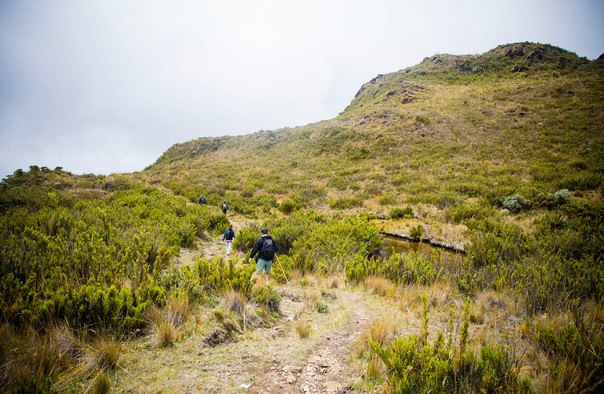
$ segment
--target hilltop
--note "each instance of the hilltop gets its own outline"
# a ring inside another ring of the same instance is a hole
[[[385,219],[394,207],[412,205],[420,216],[442,223],[459,222],[466,214],[479,215],[482,208],[502,209],[505,198],[518,194],[531,201],[560,190],[568,190],[579,198],[601,202],[604,155],[603,132],[603,60],[589,61],[557,47],[531,43],[501,45],[481,55],[466,56],[436,55],[426,58],[418,65],[374,78],[362,86],[348,107],[336,118],[300,127],[258,132],[250,135],[234,137],[204,138],[174,145],[152,165],[136,176],[150,184],[160,184],[193,200],[204,193],[213,205],[228,200],[234,210],[252,216],[271,211],[310,208],[326,212],[372,212]],[[451,242],[463,243],[463,238],[455,235]],[[450,229],[454,234],[464,230]]]

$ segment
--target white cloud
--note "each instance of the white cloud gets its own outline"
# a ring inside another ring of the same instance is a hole
[[[601,53],[604,34],[599,18],[604,8],[597,0],[567,2],[562,0],[452,1],[347,0],[265,1],[99,1],[74,2],[57,0],[35,4],[17,1],[0,3],[0,150],[0,177],[31,165],[61,166],[74,173],[108,173],[141,170],[173,144],[199,137],[247,133],[258,130],[300,125],[333,117],[347,106],[360,86],[379,73],[387,73],[419,63],[424,57],[443,52],[454,54],[481,53],[500,44],[526,40],[553,44],[594,59]]]

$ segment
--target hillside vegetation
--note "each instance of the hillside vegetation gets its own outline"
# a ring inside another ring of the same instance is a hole
[[[215,205],[226,198],[242,213],[259,213],[288,200],[295,202],[294,206],[329,206],[334,209],[361,207],[379,212],[400,204],[429,204],[447,213],[469,201],[499,208],[507,196],[517,193],[533,202],[541,195],[566,189],[592,200],[601,198],[603,160],[602,61],[589,62],[563,50],[536,44],[515,44],[501,47],[479,56],[437,55],[426,59],[418,66],[378,77],[363,85],[350,105],[335,119],[300,127],[260,132],[240,137],[204,138],[173,146],[154,164],[138,175],[147,182],[160,183],[192,199],[204,192]]]
[[[600,391],[604,385],[604,85],[604,60],[589,61],[562,49],[539,43],[506,44],[478,56],[434,55],[416,66],[374,78],[362,86],[351,102],[336,118],[303,126],[236,136],[203,138],[171,146],[152,166],[132,174],[76,176],[62,169],[31,167],[2,180],[0,195],[0,304],[3,320],[0,329],[0,389],[25,388],[103,392],[125,375],[117,368],[123,347],[137,350],[139,341],[159,350],[200,334],[213,346],[278,324],[285,316],[279,305],[283,298],[309,297],[305,309],[294,313],[300,340],[310,335],[303,323],[309,314],[326,313],[338,291],[368,291],[391,307],[392,321],[377,321],[355,342],[354,373],[360,377],[348,386],[363,392],[381,387],[400,392],[454,391],[527,392]],[[279,267],[271,273],[277,282],[266,287],[249,280],[254,270],[248,254],[262,227],[268,227],[280,246]],[[445,245],[462,254],[385,253],[379,232]],[[228,259],[207,253],[229,223],[237,224],[236,255]],[[411,335],[401,325],[412,317],[419,321],[419,335]],[[197,255],[187,265],[179,261],[186,252]],[[217,209],[224,200],[230,205],[229,216]],[[203,193],[209,204],[196,204]],[[319,295],[304,290],[315,285]]]

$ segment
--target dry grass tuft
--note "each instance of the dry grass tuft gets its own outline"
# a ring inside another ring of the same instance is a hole
[[[88,353],[88,366],[91,371],[99,369],[106,371],[112,370],[117,366],[121,352],[120,344],[111,337],[104,335],[97,338],[93,343]]]
[[[326,287],[330,289],[341,289],[345,287],[346,285],[344,277],[341,275],[331,275],[325,278]]]
[[[593,300],[589,300],[583,305],[582,309],[587,321],[591,321],[595,324],[601,327],[604,326],[604,308]]]
[[[304,301],[305,311],[313,311],[317,302],[321,301],[322,294],[320,290],[314,289],[304,290],[305,303]]]
[[[294,283],[298,283],[301,279],[302,278],[302,274],[299,270],[295,269],[288,271],[288,274],[290,282]]]
[[[433,311],[438,309],[447,310],[452,306],[458,308],[462,306],[464,298],[453,284],[446,282],[438,282],[429,286],[414,284],[404,287],[400,294],[398,305],[399,310],[403,311],[416,310],[421,304],[421,299],[423,295],[427,298],[429,308]]]
[[[365,379],[373,379],[378,378],[381,374],[381,364],[379,356],[373,352],[371,352],[367,360],[367,364],[364,376],[365,376]]]
[[[67,325],[63,324],[62,325],[56,326],[51,330],[50,335],[58,351],[66,362],[74,362],[80,360],[85,354],[85,344],[78,338],[74,334]]]
[[[172,320],[175,315],[160,309],[154,306],[152,306],[147,309],[146,315],[149,322],[149,333],[147,337],[152,347],[161,348],[172,346],[178,339],[178,332],[176,326]]]
[[[241,315],[245,309],[246,301],[247,301],[245,296],[243,293],[230,289],[224,297],[223,301],[227,309],[240,315]]]
[[[179,291],[173,293],[168,301],[167,305],[167,309],[170,316],[169,320],[170,320],[173,325],[177,327],[181,326],[187,320],[190,310],[190,303],[187,291]]]
[[[377,295],[385,297],[394,297],[394,286],[392,282],[386,278],[374,276],[370,276],[365,279],[364,284],[365,288],[370,292]]]
[[[159,322],[153,326],[152,343],[155,347],[159,348],[170,347],[174,345],[178,338],[178,332],[175,326],[169,320],[165,320]]]
[[[259,291],[265,287],[266,287],[266,283],[265,285],[264,280],[259,280],[261,281],[256,281],[252,287],[251,292],[253,294]]]
[[[384,318],[385,319],[380,319],[374,322],[372,326],[363,330],[355,348],[357,357],[360,357],[371,349],[369,344],[370,340],[377,343],[382,346],[386,343],[388,339],[395,330],[395,327],[392,321]]]
[[[29,381],[33,379],[36,383],[41,383],[45,381],[46,377],[51,376],[61,365],[61,355],[54,343],[50,335],[42,335],[32,328],[27,326],[19,331],[7,324],[3,324],[0,328],[0,379],[0,391],[4,391],[4,389],[11,388],[23,380]]]
[[[317,277],[313,274],[309,274],[307,273],[298,282],[300,286],[305,287],[315,288],[319,286],[319,281]]]
[[[307,321],[303,319],[298,319],[300,320],[297,320],[296,328],[296,332],[297,332],[300,338],[305,338],[309,337],[310,333],[311,333],[312,329],[310,325]]]
[[[97,375],[94,380],[91,388],[91,392],[95,394],[105,394],[110,392],[111,386],[111,382],[109,377],[104,371],[100,371]]]

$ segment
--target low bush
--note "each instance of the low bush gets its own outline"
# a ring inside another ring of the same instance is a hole
[[[422,225],[421,224],[417,224],[419,225],[413,226],[410,230],[410,237],[417,240],[420,239],[423,234],[424,230]]]
[[[327,313],[329,312],[329,308],[328,304],[322,301],[316,301],[314,305],[314,310],[318,312],[319,313]]]
[[[527,200],[523,196],[518,194],[514,194],[505,198],[502,205],[502,208],[512,213],[517,213],[522,209],[527,206]]]
[[[279,206],[279,210],[285,214],[289,214],[295,210],[303,208],[301,207],[303,206],[290,199],[285,199]]]
[[[558,327],[553,327],[547,324],[539,323],[534,326],[534,340],[543,351],[548,354],[552,362],[548,376],[548,387],[555,391],[562,392],[601,392],[604,388],[604,365],[601,361],[604,357],[604,330],[601,324],[593,316],[586,315],[578,306],[578,302],[574,302],[572,306],[572,322]]]
[[[414,213],[412,208],[410,206],[406,206],[408,207],[402,208],[398,207],[391,210],[389,214],[389,218],[394,219],[409,219],[414,217]]]
[[[519,377],[517,363],[513,353],[506,347],[481,347],[479,356],[468,347],[469,341],[468,329],[469,325],[469,298],[465,305],[462,319],[463,323],[459,336],[459,347],[452,345],[456,342],[452,340],[454,333],[452,319],[449,323],[449,332],[444,334],[440,331],[432,344],[429,340],[427,304],[425,297],[423,301],[422,326],[419,336],[412,335],[407,338],[400,337],[385,346],[370,340],[371,350],[376,353],[385,365],[391,390],[397,392],[529,392],[529,381]]]
[[[280,313],[280,309],[281,297],[279,293],[274,289],[268,286],[262,286],[255,291],[252,295],[252,299],[258,304],[265,307],[269,312],[274,313]]]

